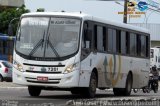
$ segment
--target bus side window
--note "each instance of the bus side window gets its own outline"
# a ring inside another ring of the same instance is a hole
[[[121,31],[121,54],[126,55],[127,48],[126,47],[126,32],[125,31]]]
[[[113,33],[113,32],[111,28],[109,28],[108,31],[108,52],[112,52],[113,50],[113,35],[112,37]]]
[[[92,34],[92,32],[89,28],[88,30],[88,24],[86,23],[85,22],[84,27],[83,38],[82,47],[88,49],[92,48],[91,47],[91,40],[92,36],[91,38]]]
[[[130,37],[129,32],[126,32],[126,54],[130,55],[128,54],[130,54],[130,48],[129,50],[130,44]]]
[[[141,36],[141,57],[146,57],[146,36],[142,35]]]
[[[101,26],[97,26],[97,35],[96,33],[97,39],[97,50],[100,51],[104,51],[103,42],[103,27]]]
[[[92,35],[92,31],[93,30],[89,29],[89,24],[86,22],[85,21],[83,28],[82,42],[82,47],[81,56],[81,60],[82,60],[88,56],[91,50],[91,45]]]

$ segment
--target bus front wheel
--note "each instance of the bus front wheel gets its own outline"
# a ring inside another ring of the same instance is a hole
[[[83,94],[87,97],[91,98],[95,97],[97,85],[97,77],[95,73],[96,72],[92,72],[90,79],[89,87],[84,89]]]
[[[32,96],[39,96],[41,92],[41,88],[40,87],[32,86],[28,86],[28,91],[31,97]]]

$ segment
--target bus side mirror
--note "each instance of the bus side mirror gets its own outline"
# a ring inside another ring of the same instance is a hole
[[[14,21],[18,22],[19,20],[19,18],[14,18],[9,22],[8,29],[8,35],[10,36],[14,36],[14,31],[13,22],[16,22]]]

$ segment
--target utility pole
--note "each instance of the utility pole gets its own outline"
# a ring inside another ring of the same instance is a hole
[[[128,13],[127,4],[128,0],[124,0],[124,12],[123,19],[123,23],[126,23],[127,25],[127,11]]]

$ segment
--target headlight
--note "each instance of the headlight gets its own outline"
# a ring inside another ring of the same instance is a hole
[[[14,60],[13,63],[14,68],[15,68],[20,71],[23,72],[24,70],[23,71],[23,66],[21,64]]]
[[[72,64],[66,67],[64,73],[65,74],[72,72],[76,69],[74,68],[77,68],[79,63],[76,63]]]

